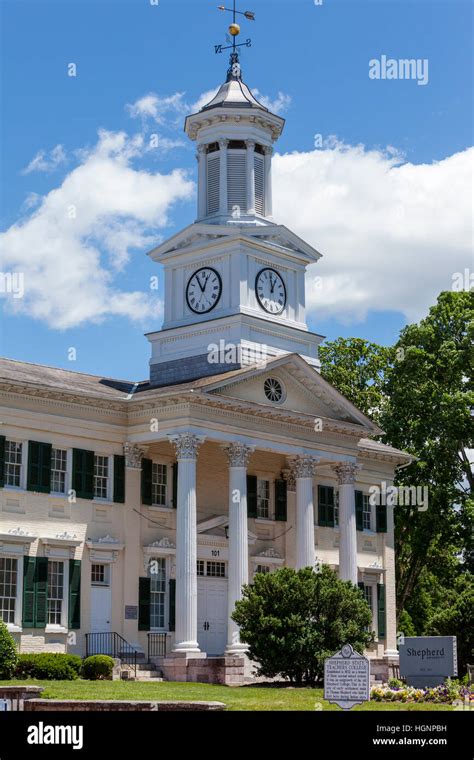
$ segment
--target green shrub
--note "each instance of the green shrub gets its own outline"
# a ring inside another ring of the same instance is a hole
[[[342,581],[328,565],[324,565],[318,574],[308,567],[297,571],[291,568],[282,568],[267,574],[256,573],[252,585],[243,586],[243,599],[237,601],[232,618],[240,627],[241,640],[249,645],[248,653],[250,658],[258,663],[258,673],[267,677],[284,676],[294,683],[312,685],[323,677],[324,661],[348,642],[357,652],[362,652],[374,638],[368,629],[372,621],[371,612],[359,589],[349,581]]]
[[[404,684],[400,679],[394,678],[390,678],[388,681],[388,686],[393,689],[394,688],[401,688],[405,685]]]
[[[23,654],[19,655],[18,663],[15,673],[15,677],[20,679],[27,678],[54,680],[73,680],[78,678],[82,665],[82,659],[77,655],[62,653],[45,653]]]
[[[89,680],[102,680],[111,679],[114,665],[114,661],[112,657],[105,655],[95,655],[87,657],[83,662],[82,667],[82,673],[83,677]]]
[[[8,630],[6,624],[2,621],[0,621],[0,679],[9,679],[15,670],[18,660],[18,656],[15,642]]]

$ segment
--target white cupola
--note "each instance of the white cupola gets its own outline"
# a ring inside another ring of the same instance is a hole
[[[266,224],[272,219],[272,182],[271,177],[272,145],[281,134],[285,121],[258,102],[242,79],[242,75],[237,53],[232,53],[226,79],[212,100],[197,113],[186,117],[185,130],[190,139],[197,142],[198,176],[198,221],[217,224]]]

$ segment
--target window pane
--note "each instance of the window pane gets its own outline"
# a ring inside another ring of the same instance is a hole
[[[21,487],[21,474],[22,452],[22,443],[7,440],[5,443],[5,484],[10,486]]]
[[[108,457],[97,455],[94,458],[94,496],[97,498],[107,499],[108,495],[108,484],[109,470]]]
[[[363,494],[363,529],[371,530],[372,526],[371,519],[371,506],[369,500],[369,494]]]
[[[62,610],[64,586],[64,563],[59,561],[48,561],[48,624],[60,625],[62,621]]]
[[[165,464],[152,463],[152,503],[155,505],[166,505],[167,468]]]
[[[213,561],[207,561],[207,568],[206,573],[208,577],[220,577],[225,578],[225,569],[226,567],[225,562]]]
[[[150,628],[164,628],[165,624],[166,579],[166,562],[165,558],[153,558],[149,564],[149,575],[151,580],[150,589],[151,598],[150,601]]]
[[[0,619],[7,623],[15,623],[15,618],[16,597],[17,589],[17,560],[12,558],[0,558]]]
[[[261,518],[269,518],[269,504],[270,484],[268,480],[263,480],[257,479],[257,516]]]
[[[51,492],[56,493],[65,493],[66,489],[66,472],[67,454],[66,450],[54,449],[53,447],[51,457]]]

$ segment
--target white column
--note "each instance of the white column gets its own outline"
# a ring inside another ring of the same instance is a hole
[[[247,187],[247,206],[246,213],[254,215],[256,213],[255,206],[255,142],[247,139],[246,144],[246,165]]]
[[[197,150],[196,157],[198,161],[198,218],[201,219],[207,215],[207,145],[198,145]]]
[[[219,156],[220,163],[219,172],[219,214],[228,215],[228,205],[227,182],[227,148],[229,140],[224,138],[219,140],[220,153]]]
[[[248,540],[247,507],[247,467],[248,459],[254,448],[237,442],[224,447],[229,462],[229,550],[228,573],[228,614],[226,654],[235,655],[246,651],[247,646],[240,642],[240,635],[238,626],[231,618],[237,600],[242,598],[242,586],[248,583]]]
[[[176,447],[178,465],[178,483],[176,527],[176,624],[174,652],[193,653],[200,653],[197,638],[197,536],[196,513],[196,464],[198,448],[205,438],[188,433],[170,435],[169,439]]]
[[[298,456],[291,460],[291,466],[296,482],[296,570],[307,566],[314,568],[315,563],[314,514],[313,491],[313,481],[314,469],[319,459],[311,456]]]
[[[123,447],[125,459],[126,474],[125,479],[125,502],[123,506],[124,530],[126,537],[126,542],[123,565],[123,597],[121,601],[120,609],[124,610],[126,606],[133,606],[138,608],[139,603],[138,592],[138,578],[141,574],[141,543],[140,539],[141,531],[140,520],[134,510],[140,502],[141,474],[142,459],[145,454],[145,448],[127,441]],[[111,628],[111,630],[118,630],[130,644],[138,644],[138,621],[132,619],[128,620],[122,618],[123,612],[120,618],[121,628]],[[113,626],[113,618],[111,622]]]
[[[266,217],[272,217],[272,185],[271,166],[272,162],[273,148],[267,145],[264,149],[264,201],[265,205],[264,209]]]
[[[355,478],[361,467],[354,463],[339,463],[331,466],[337,474],[339,495],[339,524],[340,534],[339,557],[339,577],[343,580],[350,580],[353,584],[357,584],[358,575],[357,568],[357,543],[355,501]]]

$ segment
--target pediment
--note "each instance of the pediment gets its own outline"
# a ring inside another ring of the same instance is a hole
[[[296,413],[311,418],[329,419],[352,425],[359,425],[363,434],[375,434],[380,431],[376,425],[324,379],[321,374],[297,354],[290,354],[267,362],[265,367],[255,366],[240,370],[228,377],[206,387],[206,392],[228,398],[257,405],[261,408],[268,407],[269,411]],[[284,391],[283,399],[277,403],[266,398],[264,383],[267,378],[274,378],[280,382]]]

